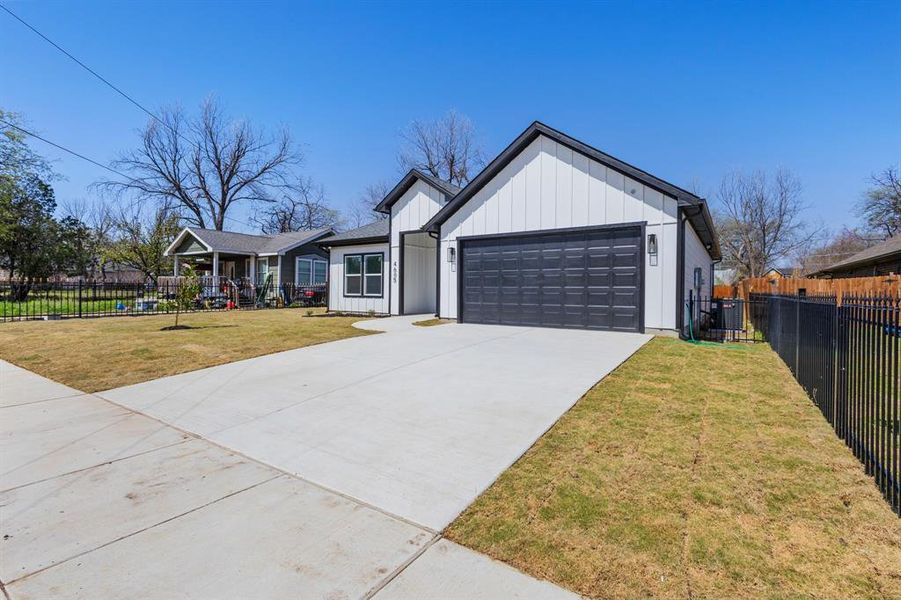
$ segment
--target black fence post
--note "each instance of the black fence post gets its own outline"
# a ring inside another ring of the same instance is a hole
[[[794,371],[797,378],[799,366],[800,346],[800,313],[801,299],[796,297],[795,300],[795,339],[794,360],[795,366]]]
[[[82,318],[82,291],[83,285],[81,279],[78,282],[78,314],[79,318]]]

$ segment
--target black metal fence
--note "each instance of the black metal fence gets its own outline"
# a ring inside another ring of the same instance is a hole
[[[760,314],[756,326],[790,369],[797,380],[836,431],[863,464],[895,512],[901,516],[901,399],[901,372],[901,300],[896,297],[859,297],[845,295],[839,305],[834,297],[758,296],[753,301],[766,304],[766,312]]]
[[[764,332],[758,329],[754,323],[766,322],[767,303],[758,299],[747,300],[736,298],[696,298],[690,294],[685,306],[683,333],[684,337],[700,340],[720,342],[765,342]]]
[[[133,315],[151,315],[187,312],[294,307],[314,307],[327,306],[327,284],[305,286],[286,283],[277,286],[256,284],[248,280],[202,277],[196,283],[174,278],[161,279],[160,284],[84,282],[23,282],[0,280],[0,321],[60,319]]]

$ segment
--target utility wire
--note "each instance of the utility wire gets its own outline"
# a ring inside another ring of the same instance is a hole
[[[181,137],[185,138],[150,110],[84,63],[63,48],[20,17],[0,2],[0,8],[66,56],[116,92],[149,116],[157,122],[165,126],[170,129]]]
[[[129,182],[140,183],[141,182],[121,172],[88,157],[47,139],[0,117],[0,122],[25,134],[32,137],[81,159],[104,169],[123,178]],[[243,222],[230,216],[226,215],[225,220],[243,224]]]
[[[79,158],[109,171],[129,181],[138,181],[121,172],[99,162],[45,138],[39,135],[12,123],[4,119],[0,118],[0,122],[25,134]]]

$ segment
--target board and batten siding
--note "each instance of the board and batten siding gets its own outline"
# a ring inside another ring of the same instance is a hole
[[[686,222],[685,226],[684,255],[684,285],[683,290],[684,294],[683,303],[678,309],[684,312],[689,296],[689,291],[693,292],[695,299],[700,298],[707,299],[712,296],[711,280],[713,262],[705,246],[696,233],[690,222]],[[702,285],[699,290],[695,288],[694,275],[695,268],[701,268]],[[696,321],[700,317],[701,304],[696,304],[693,317]]]
[[[676,329],[677,246],[678,208],[677,201],[544,136],[539,136],[442,225],[439,252],[441,257],[440,308],[441,318],[457,318],[457,267],[444,260],[448,247],[457,247],[457,237],[516,232],[524,232],[609,224],[646,222],[646,234],[657,234],[658,252],[655,260],[645,254],[645,324],[647,328]]]
[[[446,202],[444,193],[418,178],[415,183],[391,206],[391,236],[390,240],[391,248],[391,262],[392,272],[403,273],[403,267],[399,264],[400,258],[400,236],[402,232],[418,231],[427,221],[433,217]],[[390,292],[391,314],[400,314],[400,305],[399,281],[392,279],[390,286]]]
[[[367,313],[371,311],[377,314],[388,314],[389,310],[388,285],[389,273],[388,254],[389,248],[387,243],[362,245],[331,247],[329,255],[329,290],[328,305],[330,311],[334,311],[358,313]],[[344,296],[344,256],[350,254],[366,254],[368,253],[383,253],[383,296],[379,297]]]

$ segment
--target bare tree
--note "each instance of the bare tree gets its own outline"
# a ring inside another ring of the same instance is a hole
[[[467,117],[452,110],[443,117],[434,121],[414,120],[402,134],[403,144],[399,157],[400,166],[404,169],[416,168],[455,185],[462,186],[469,182],[483,164],[481,149],[477,142],[474,126]]]
[[[263,233],[270,234],[317,229],[328,227],[336,229],[340,228],[342,221],[340,213],[329,206],[325,198],[324,189],[309,178],[301,178],[292,186],[293,192],[275,203],[265,205],[251,218],[260,228]]]
[[[890,167],[871,176],[872,187],[866,191],[863,198],[858,205],[858,214],[865,219],[868,227],[886,237],[901,234],[901,169],[894,167]]]
[[[387,182],[380,181],[373,184],[368,185],[356,201],[350,208],[348,214],[348,224],[352,227],[359,227],[365,225],[374,221],[388,218],[388,215],[374,211],[375,208],[387,195],[391,188]]]
[[[802,213],[805,208],[801,200],[801,186],[797,178],[787,170],[780,169],[771,177],[760,171],[749,174],[735,172],[724,177],[717,194],[717,226],[725,265],[735,269],[740,277],[760,277],[770,268],[809,245],[819,235],[820,230],[808,226],[802,219]]]
[[[829,239],[825,243],[813,246],[809,251],[802,250],[803,254],[799,258],[799,267],[804,275],[815,273],[845,259],[879,242],[871,237],[858,231],[845,228]]]
[[[282,194],[290,192],[294,176],[292,169],[300,163],[301,157],[294,149],[288,131],[282,131],[271,137],[265,135],[248,122],[228,119],[214,99],[203,102],[199,118],[190,118],[179,108],[161,110],[159,120],[151,119],[141,134],[141,144],[137,149],[124,153],[113,164],[117,169],[127,172],[131,178],[127,181],[105,180],[97,183],[101,188],[120,194],[135,194],[138,199],[157,201],[166,209],[176,210],[187,224],[223,230],[229,210],[239,203],[275,202]]]
[[[96,200],[92,202],[81,198],[65,201],[62,206],[62,216],[66,219],[75,219],[82,223],[87,229],[89,250],[90,254],[89,275],[102,281],[106,279],[106,268],[109,261],[107,254],[114,241],[116,230],[116,217],[110,204],[101,200]]]
[[[107,260],[138,270],[155,283],[159,276],[170,271],[172,267],[172,258],[164,256],[165,250],[179,232],[180,224],[178,215],[163,206],[154,208],[142,207],[123,208],[115,215],[116,239],[106,252]]]

